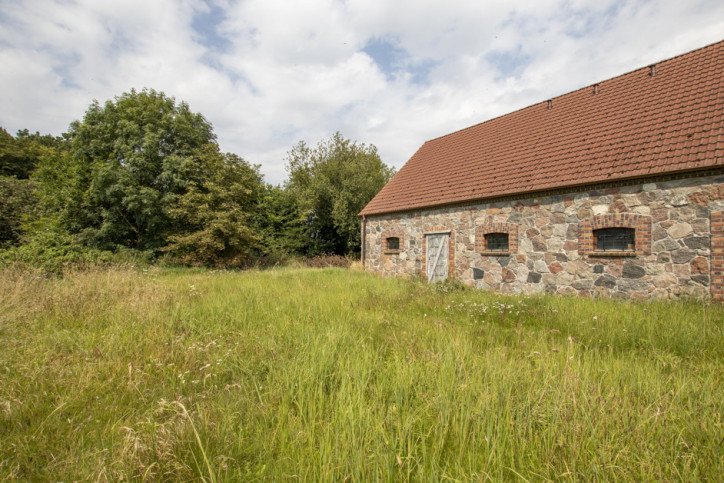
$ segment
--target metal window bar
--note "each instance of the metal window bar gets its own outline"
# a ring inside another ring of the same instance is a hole
[[[608,228],[608,229],[595,230],[596,240],[596,250],[601,251],[635,251],[635,229],[629,228]]]
[[[399,238],[395,237],[390,237],[392,238],[387,238],[387,246],[388,250],[399,250]]]
[[[509,251],[509,238],[507,233],[491,233],[485,235],[486,245],[486,251]]]

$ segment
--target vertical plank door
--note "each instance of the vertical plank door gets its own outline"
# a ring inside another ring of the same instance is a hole
[[[448,258],[449,234],[432,234],[426,235],[427,239],[427,258],[426,262],[427,268],[427,279],[429,283],[433,283],[444,280],[448,277]]]

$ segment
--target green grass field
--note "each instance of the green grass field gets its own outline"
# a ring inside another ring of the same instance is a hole
[[[0,480],[156,480],[385,481],[698,480],[721,481],[724,473],[724,308],[693,302],[639,304],[553,297],[506,297],[447,285],[433,286],[340,269],[284,269],[242,272],[120,268],[72,273],[54,280],[7,268],[0,273]]]

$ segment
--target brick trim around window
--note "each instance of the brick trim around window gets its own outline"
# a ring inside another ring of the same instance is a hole
[[[475,251],[481,254],[504,255],[518,253],[518,225],[514,223],[496,222],[487,221],[476,227],[475,234]],[[485,235],[491,233],[503,233],[508,234],[508,252],[491,252],[487,250]]]
[[[606,228],[631,228],[635,229],[635,255],[651,255],[651,232],[652,222],[650,216],[643,215],[632,213],[613,213],[593,216],[590,220],[585,220],[578,223],[578,254],[583,255],[594,253],[595,246],[593,232],[596,230]]]
[[[404,234],[402,230],[395,229],[391,230],[387,230],[383,232],[381,237],[382,251],[385,254],[398,254],[404,250]],[[388,249],[388,238],[398,238],[399,242],[398,246],[399,248],[395,250]]]
[[[711,295],[712,299],[719,301],[724,301],[724,212],[711,213],[711,221],[710,225],[711,233],[710,286]]]
[[[444,232],[449,231],[448,262],[448,278],[455,278],[455,267],[454,263],[455,257],[455,231],[442,226],[435,226],[428,229],[424,230],[422,237],[422,251],[421,270],[420,275],[423,279],[427,280],[427,234],[431,234],[437,232]]]

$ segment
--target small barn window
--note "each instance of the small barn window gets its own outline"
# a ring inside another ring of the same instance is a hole
[[[483,224],[476,227],[475,234],[475,251],[484,256],[508,256],[517,253],[518,249],[518,225],[513,223],[503,222],[496,222],[489,220]]]
[[[400,247],[400,241],[398,237],[390,237],[386,239],[387,245],[387,250],[390,251],[399,251]]]
[[[484,235],[486,244],[486,251],[503,252],[509,251],[509,237],[508,233],[489,233]]]
[[[637,255],[651,255],[651,235],[652,217],[633,213],[609,213],[595,216],[588,220],[581,220],[578,224],[578,251],[579,255],[622,257],[633,257]]]
[[[594,230],[595,250],[600,251],[635,252],[635,229],[631,228],[606,228],[602,229]]]

